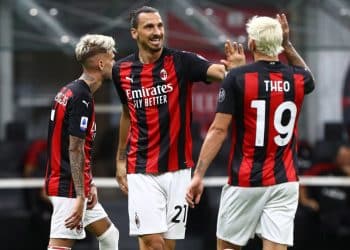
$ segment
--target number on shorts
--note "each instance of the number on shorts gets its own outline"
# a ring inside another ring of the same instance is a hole
[[[179,205],[177,205],[173,208],[178,211],[176,213],[176,214],[172,219],[171,221],[175,223],[180,223],[181,219],[178,217],[182,217],[181,216],[183,210],[183,215],[182,222],[184,223],[186,222],[187,210],[187,205],[185,205],[187,204],[183,205],[183,207]]]
[[[294,102],[290,101],[287,101],[280,104],[275,111],[274,116],[274,127],[278,134],[278,135],[274,137],[274,142],[279,146],[284,146],[289,143],[292,137],[296,118],[297,108]],[[256,129],[255,146],[264,146],[265,125],[266,107],[266,100],[253,100],[251,103],[251,107],[257,109]],[[283,113],[289,109],[290,115],[290,119],[286,125],[282,124],[282,119]],[[284,134],[284,137],[280,136]]]

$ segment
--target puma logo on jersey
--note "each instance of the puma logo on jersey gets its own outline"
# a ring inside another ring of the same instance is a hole
[[[86,105],[87,109],[88,108],[89,102],[88,102],[84,100],[82,100],[82,103]]]
[[[125,79],[131,82],[132,84],[133,82],[133,78],[131,77],[132,78],[128,77],[124,77],[127,78]]]

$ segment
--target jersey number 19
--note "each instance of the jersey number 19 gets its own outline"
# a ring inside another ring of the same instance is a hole
[[[284,146],[288,144],[292,137],[296,118],[297,108],[294,102],[290,101],[287,101],[280,104],[276,109],[273,115],[273,125],[278,134],[274,138],[274,142],[279,146]],[[256,109],[257,111],[256,127],[255,146],[260,146],[260,147],[264,146],[265,129],[266,105],[266,100],[253,100],[251,103],[251,107]],[[282,124],[282,118],[285,111],[290,111],[290,118],[287,124]]]

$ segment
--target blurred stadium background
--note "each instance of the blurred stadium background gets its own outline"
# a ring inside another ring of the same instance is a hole
[[[223,43],[227,38],[246,44],[245,22],[254,15],[273,15],[283,12],[287,14],[291,28],[291,39],[314,73],[317,86],[313,94],[307,97],[299,125],[299,134],[302,153],[300,157],[301,167],[305,170],[318,161],[333,162],[335,144],[348,141],[348,126],[350,119],[350,0],[251,0],[247,1],[229,0],[170,0],[166,1],[86,0],[0,0],[0,182],[6,178],[31,177],[43,177],[45,154],[41,144],[46,137],[50,103],[59,87],[78,77],[82,71],[74,57],[74,46],[79,37],[87,33],[100,33],[110,35],[116,39],[118,50],[117,59],[132,53],[136,46],[130,37],[128,18],[130,11],[143,5],[150,5],[159,9],[166,27],[166,42],[167,46],[196,52],[214,61],[219,61],[223,56]],[[45,249],[48,232],[49,212],[37,200],[35,190],[1,188],[0,193],[0,249]],[[111,82],[107,82],[95,95],[98,127],[95,143],[95,165],[93,169],[95,177],[114,177],[114,163],[120,107],[119,99]],[[219,187],[207,188],[201,205],[190,212],[186,240],[178,242],[178,249],[215,249],[215,227],[220,191]],[[214,114],[218,83],[204,89],[201,83],[194,85],[193,105],[194,158],[198,155],[200,145]],[[120,250],[137,249],[137,239],[128,237],[127,199],[115,188],[99,188],[100,200],[121,232]],[[227,142],[209,170],[208,176],[222,176],[226,175],[225,156],[229,150]],[[298,232],[306,233],[302,225],[296,227],[296,246],[290,249],[304,249],[308,240],[319,239],[307,236],[299,237]],[[76,245],[75,249],[99,249],[96,240],[90,236]],[[24,163],[35,156],[36,170],[24,173]],[[259,240],[254,240],[245,249],[259,249]]]

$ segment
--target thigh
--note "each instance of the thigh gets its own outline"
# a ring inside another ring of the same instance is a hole
[[[263,250],[287,250],[287,245],[280,244],[273,242],[272,242],[266,239],[261,240],[263,241]]]
[[[164,239],[163,234],[152,234],[150,235],[144,235],[139,237],[139,242],[140,250],[147,250],[153,247],[160,247],[165,249],[163,250],[175,250],[176,242],[175,240]]]
[[[165,239],[165,250],[175,250],[176,245],[176,241],[175,240]]]
[[[159,176],[148,175],[144,174],[127,174],[128,184],[128,206],[130,230],[130,235],[134,235],[157,234],[167,232],[166,217],[166,210],[167,204],[166,193],[159,184],[158,179]]]
[[[168,230],[164,234],[165,239],[184,239],[187,220],[188,209],[188,205],[185,199],[186,191],[191,179],[191,169],[185,169],[174,172],[168,173],[169,177],[170,177],[166,185],[168,201],[167,212],[167,224]]]
[[[50,246],[51,248],[55,247],[59,249],[63,249],[63,250],[67,248],[67,249],[71,249],[73,246],[75,242],[75,240],[71,239],[61,239],[51,238],[49,241],[48,246]]]
[[[217,239],[217,250],[241,250],[241,247],[233,244],[229,242],[219,239]]]
[[[49,196],[53,206],[53,212],[51,218],[50,239],[82,239],[86,237],[84,229],[83,221],[82,220],[80,227],[72,230],[65,227],[65,219],[69,217],[75,203],[75,199],[73,198],[60,197],[54,196]],[[83,219],[84,221],[85,213],[84,211]],[[85,203],[85,209],[86,207],[86,201]]]
[[[221,240],[237,246],[243,246],[247,244],[248,240],[255,235],[256,228],[263,210],[267,195],[265,187],[249,188],[225,185],[222,191],[218,215],[217,228],[217,238]]]
[[[101,204],[98,201],[95,206],[91,209],[87,209],[83,221],[84,227],[86,227],[97,221],[104,221],[106,220],[108,223],[108,216]],[[106,218],[105,220],[102,219]]]
[[[293,241],[294,221],[296,211],[298,203],[299,189],[299,183],[295,182],[290,182],[269,187],[270,189],[270,197],[266,204],[263,212],[261,218],[259,229],[262,238],[279,244],[286,245],[293,245]]]
[[[95,236],[98,237],[105,233],[108,230],[112,223],[111,222],[108,218],[109,217],[106,217],[102,218],[89,224],[90,225],[86,226],[86,229]]]

